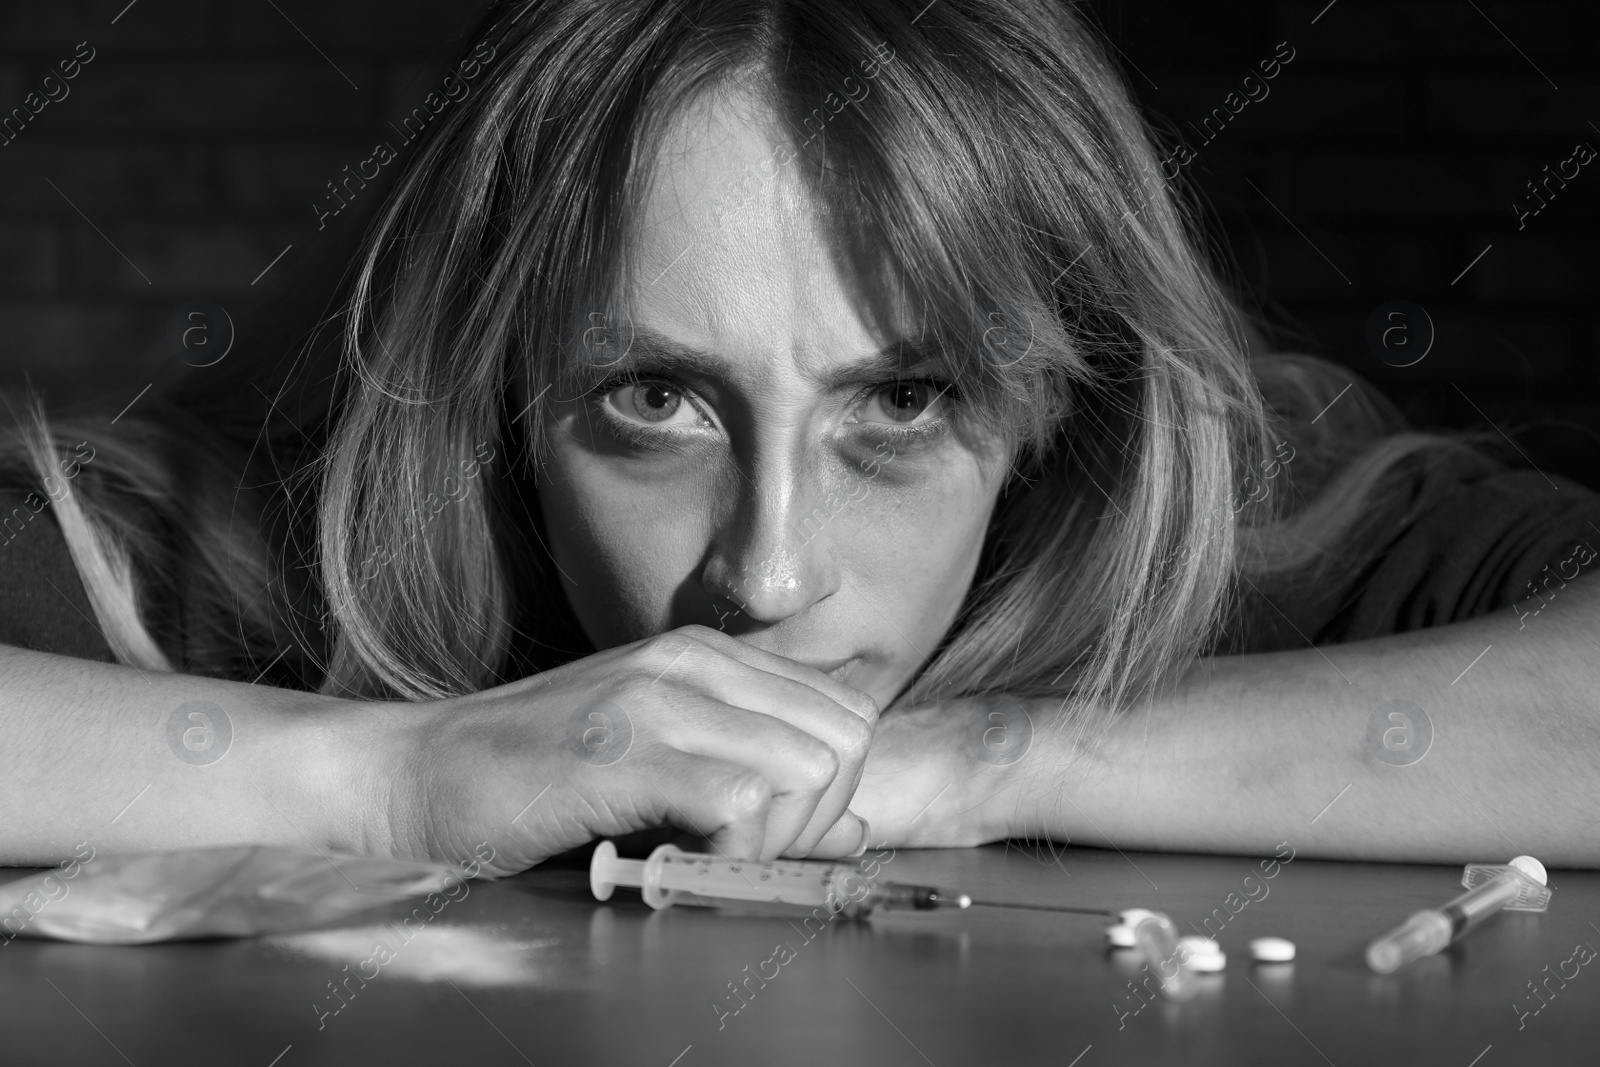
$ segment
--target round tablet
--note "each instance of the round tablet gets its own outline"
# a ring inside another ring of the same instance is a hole
[[[1275,937],[1256,938],[1249,943],[1253,960],[1264,962],[1283,962],[1292,961],[1296,955],[1296,949],[1294,943],[1286,939]]]
[[[1224,970],[1227,955],[1221,951],[1220,946],[1215,940],[1199,936],[1190,935],[1179,938],[1179,947],[1187,952],[1187,966],[1189,970],[1200,973],[1208,973]]]

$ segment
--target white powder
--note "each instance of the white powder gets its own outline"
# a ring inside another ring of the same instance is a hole
[[[503,932],[493,928],[457,925],[426,927],[410,932],[410,941],[402,940],[399,926],[376,925],[277,936],[264,939],[266,943],[298,955],[320,958],[345,965],[373,981],[372,970],[377,966],[379,975],[427,982],[444,981],[481,986],[533,985],[541,976],[536,966],[537,951],[557,944],[554,939],[531,941],[507,940]],[[387,953],[379,951],[378,945],[387,946]]]

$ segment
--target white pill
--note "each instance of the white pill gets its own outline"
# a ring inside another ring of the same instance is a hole
[[[1297,952],[1294,943],[1286,939],[1275,937],[1256,938],[1249,943],[1253,960],[1264,962],[1286,962],[1294,960]]]
[[[1119,923],[1107,927],[1105,932],[1109,944],[1114,947],[1133,947],[1136,943],[1133,928],[1125,923]]]
[[[1193,972],[1209,973],[1225,969],[1226,955],[1221,950],[1220,945],[1213,939],[1192,935],[1180,937],[1179,943],[1180,949],[1187,952],[1187,968]]]

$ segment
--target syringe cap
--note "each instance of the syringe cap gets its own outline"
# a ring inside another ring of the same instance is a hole
[[[1508,865],[1517,869],[1542,886],[1547,885],[1547,873],[1542,863],[1534,857],[1526,855],[1521,855],[1510,860]]]

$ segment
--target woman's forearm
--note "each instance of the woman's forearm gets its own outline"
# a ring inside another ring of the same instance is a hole
[[[350,703],[310,694],[190,676],[159,673],[0,646],[0,865],[54,864],[86,840],[95,850],[116,852],[251,842],[306,848],[367,851],[381,844],[367,840],[372,796],[358,739],[353,736],[365,717],[350,714]]]
[[[1570,582],[1537,618],[1511,610],[1472,621],[1363,642],[1283,653],[1214,658],[1195,664],[1175,692],[1132,709],[1088,753],[1072,752],[1044,728],[1016,813],[1025,832],[1121,847],[1258,852],[1286,839],[1304,854],[1335,858],[1453,862],[1502,859],[1524,852],[1556,865],[1600,866],[1600,836],[1592,825],[1600,779],[1600,589],[1586,579]],[[1398,700],[1421,708],[1433,737],[1419,759],[1422,719]],[[1055,708],[1035,703],[1035,718],[1047,724]]]

